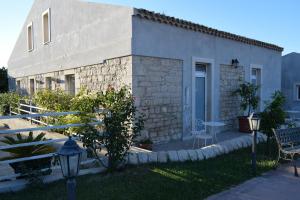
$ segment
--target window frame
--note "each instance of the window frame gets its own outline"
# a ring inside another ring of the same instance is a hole
[[[26,33],[27,31],[27,48],[28,52],[30,52],[34,50],[34,41],[33,26],[33,22],[30,22],[27,26]],[[30,26],[31,28],[31,49],[29,45],[30,44],[29,41],[29,33],[30,35],[29,30]]]
[[[52,77],[51,76],[47,76],[46,78],[45,76],[45,89],[52,90]]]
[[[65,91],[67,94],[76,95],[76,78],[75,73],[71,73],[69,74],[65,74]],[[74,90],[75,91],[71,90],[73,87],[71,87],[71,77],[75,78],[74,79]]]
[[[43,40],[43,44],[46,45],[51,42],[51,15],[50,8],[49,8],[43,12],[42,15],[42,26]],[[45,36],[44,17],[46,15],[48,15],[48,41],[45,41]]]
[[[263,91],[263,65],[255,64],[250,64],[249,78],[249,82],[252,83],[252,80],[256,79],[255,80],[257,85],[258,80],[260,80],[260,84],[259,85],[260,87],[258,93],[260,98],[259,103],[258,110],[259,112],[263,110],[263,95],[262,97]],[[252,73],[253,68],[256,72],[255,75],[255,79],[254,76]],[[259,73],[258,72],[259,69]],[[258,76],[259,75],[259,78]]]

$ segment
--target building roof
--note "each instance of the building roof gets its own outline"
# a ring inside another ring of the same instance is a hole
[[[198,24],[184,20],[168,16],[143,9],[137,9],[135,16],[149,20],[161,23],[167,24],[178,27],[203,33],[211,35],[218,37],[232,40],[245,43],[251,45],[253,45],[273,50],[281,52],[283,51],[283,48],[279,46],[257,40],[252,39],[242,36],[222,31]]]

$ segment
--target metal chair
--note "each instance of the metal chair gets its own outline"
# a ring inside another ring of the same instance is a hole
[[[213,142],[213,135],[208,133],[207,134],[206,128],[203,123],[203,120],[198,120],[200,119],[196,120],[195,121],[192,130],[192,136],[194,137],[193,146],[193,150],[195,147],[196,142],[197,140],[198,148],[200,147],[200,140],[204,140],[204,144],[206,147],[207,143],[207,140],[212,140]]]

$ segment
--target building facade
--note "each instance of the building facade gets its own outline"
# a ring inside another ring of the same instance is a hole
[[[196,120],[209,121],[213,120],[224,121],[227,125],[227,129],[234,128],[236,123],[236,117],[241,114],[239,108],[239,98],[232,96],[232,92],[244,81],[252,82],[261,86],[259,93],[261,100],[259,109],[263,109],[265,100],[268,100],[273,92],[281,89],[281,53],[283,49],[275,45],[224,32],[197,24],[141,9],[69,0],[36,0],[27,18],[8,63],[9,74],[13,78],[10,85],[12,89],[16,88],[21,92],[32,95],[36,90],[45,88],[52,89],[60,88],[74,94],[83,86],[95,91],[104,90],[109,84],[117,88],[126,85],[130,86],[133,94],[136,98],[136,105],[146,114],[145,130],[144,134],[151,138],[154,142],[163,142],[175,139],[184,139],[191,137],[191,130]]]
[[[300,59],[300,54],[298,53],[291,53],[282,57],[282,91],[285,97],[286,97],[286,101],[285,105],[287,110],[293,110],[300,111]]]

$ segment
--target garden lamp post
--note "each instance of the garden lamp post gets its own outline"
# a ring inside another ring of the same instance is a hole
[[[58,152],[59,160],[63,176],[66,178],[67,182],[67,192],[68,200],[75,200],[76,198],[75,187],[76,189],[76,182],[75,177],[78,175],[81,157],[82,151],[83,151],[71,137],[69,137],[69,138],[64,144]]]
[[[253,139],[252,146],[252,169],[255,176],[256,174],[256,151],[257,135],[258,130],[259,132],[260,126],[260,118],[256,117],[253,117],[253,115],[251,115],[248,120],[249,120],[250,129],[252,132]]]

